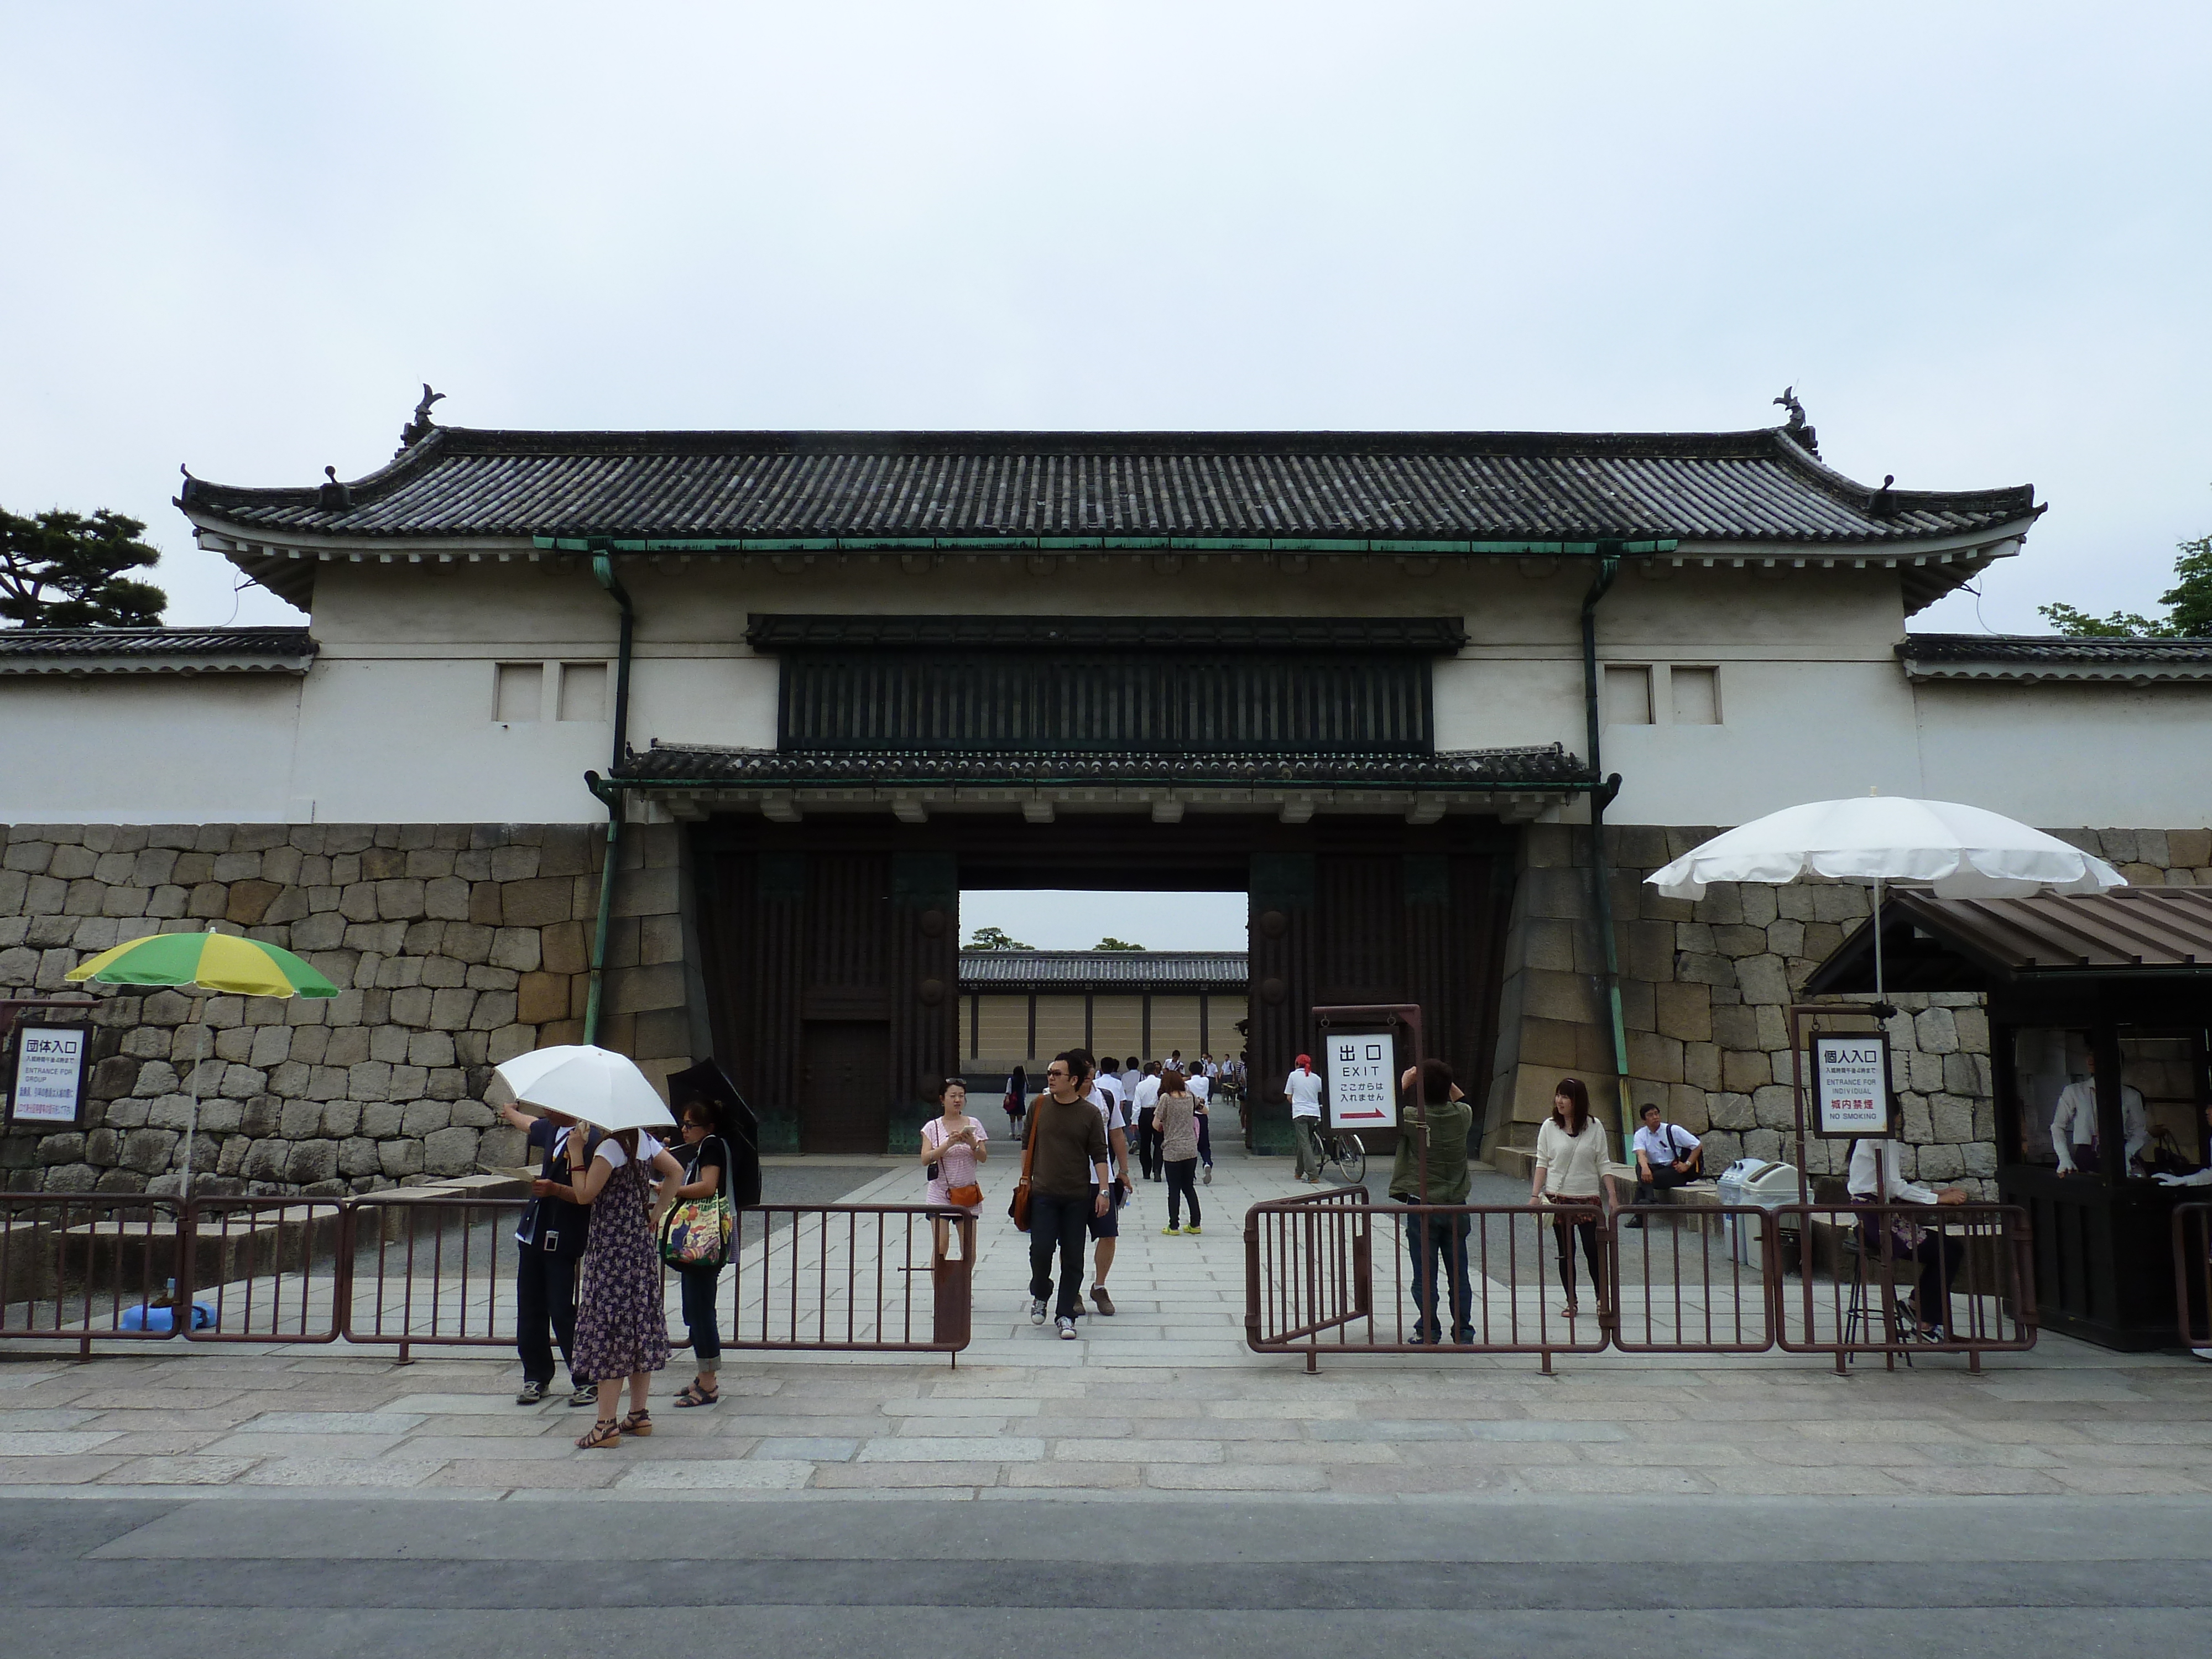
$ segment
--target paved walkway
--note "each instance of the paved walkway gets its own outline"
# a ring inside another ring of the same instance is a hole
[[[1826,1359],[1769,1355],[1741,1360],[1565,1357],[1547,1379],[1530,1357],[1329,1358],[1319,1376],[1243,1346],[1243,1214],[1251,1201],[1297,1191],[1284,1160],[1249,1159],[1224,1150],[1200,1237],[1164,1237],[1164,1186],[1142,1188],[1109,1280],[1120,1313],[1085,1319],[1073,1343],[1026,1321],[1026,1242],[1003,1221],[1007,1164],[992,1164],[975,1277],[975,1343],[956,1367],[881,1356],[726,1355],[722,1405],[707,1412],[656,1407],[657,1434],[613,1451],[575,1452],[586,1412],[514,1406],[512,1356],[435,1357],[400,1367],[387,1354],[332,1348],[192,1348],[75,1361],[0,1349],[0,1491],[94,1497],[339,1495],[495,1498],[552,1492],[608,1498],[932,1497],[1006,1500],[1073,1492],[1110,1502],[1287,1496],[1382,1502],[1572,1495],[2203,1494],[2212,1492],[2212,1370],[2184,1359],[2113,1355],[2049,1335],[2029,1354],[1992,1358],[1978,1379],[1959,1359],[1926,1358],[1911,1373],[1869,1364],[1838,1379]],[[901,1167],[848,1194],[856,1203],[918,1197],[917,1174]]]

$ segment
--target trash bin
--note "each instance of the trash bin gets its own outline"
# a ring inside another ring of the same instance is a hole
[[[1745,1206],[1772,1211],[1799,1201],[1799,1172],[1795,1165],[1744,1158],[1721,1173],[1717,1183],[1721,1204],[1728,1207]],[[1758,1224],[1749,1217],[1731,1215],[1728,1218],[1731,1258],[1754,1267],[1761,1266]],[[1790,1240],[1778,1237],[1784,1266],[1795,1259]]]

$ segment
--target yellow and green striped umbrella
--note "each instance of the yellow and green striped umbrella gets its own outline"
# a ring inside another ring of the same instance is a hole
[[[210,931],[203,933],[170,933],[133,939],[101,952],[64,975],[70,982],[188,989],[210,994],[263,996],[330,998],[339,994],[337,988],[300,957],[288,951],[261,941]]]

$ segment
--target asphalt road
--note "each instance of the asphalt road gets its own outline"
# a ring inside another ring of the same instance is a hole
[[[1817,1650],[2019,1659],[2203,1650],[2212,1601],[2212,1499],[1588,1499],[1467,1504],[819,1501],[448,1502],[370,1498],[181,1501],[24,1500],[0,1512],[0,1601],[11,1656],[356,1654],[457,1650],[485,1659],[641,1650],[969,1659],[1039,1653],[1290,1659],[1298,1656],[1614,1653],[1719,1659]]]

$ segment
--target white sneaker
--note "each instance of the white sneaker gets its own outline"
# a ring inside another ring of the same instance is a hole
[[[1032,1298],[1030,1304],[1030,1321],[1034,1325],[1041,1325],[1044,1323],[1047,1316],[1047,1304],[1043,1298]]]
[[[1076,1340],[1077,1331],[1073,1317],[1062,1316],[1058,1320],[1058,1330],[1060,1338],[1064,1340]]]
[[[1202,1184],[1211,1184],[1213,1172],[1212,1165],[1205,1166],[1202,1174]]]

